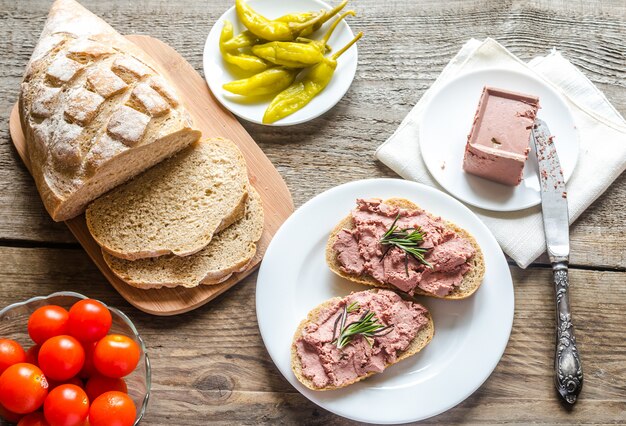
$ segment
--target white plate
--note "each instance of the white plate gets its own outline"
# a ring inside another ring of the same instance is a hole
[[[425,108],[420,127],[420,145],[423,158],[432,176],[450,193],[459,199],[473,206],[495,211],[515,211],[538,205],[541,201],[536,155],[531,141],[531,150],[524,169],[522,182],[516,188],[493,182],[464,172],[462,166],[465,146],[482,90],[485,85],[536,95],[540,98],[540,109],[537,116],[547,123],[553,135],[566,182],[571,176],[577,163],[579,147],[578,134],[569,110],[563,99],[551,88],[543,82],[525,74],[503,69],[488,69],[465,74],[449,82],[435,94]]]
[[[219,39],[224,20],[231,20],[236,35],[245,30],[244,26],[238,21],[234,5],[220,17],[212,27],[205,44],[203,58],[204,74],[210,88],[217,100],[230,111],[241,118],[261,125],[263,116],[272,96],[251,102],[240,96],[229,93],[222,88],[225,83],[250,76],[223,62],[219,47]],[[357,48],[355,44],[340,57],[333,78],[327,87],[307,105],[299,111],[272,124],[276,126],[283,126],[299,124],[315,118],[330,110],[346,93],[354,78],[357,66]],[[315,11],[332,7],[321,0],[298,0],[297,2],[280,0],[249,0],[248,3],[258,12],[271,19],[292,13]],[[336,51],[353,39],[354,35],[344,19],[337,27],[328,43]],[[335,19],[331,19],[311,37],[319,40]],[[344,10],[350,10],[349,4]]]
[[[490,375],[499,361],[507,344],[512,326],[514,307],[514,291],[508,265],[498,244],[489,231],[469,209],[445,193],[417,183],[398,179],[373,179],[348,183],[326,191],[304,204],[280,228],[267,250],[258,275],[256,297],[257,318],[263,340],[272,359],[286,379],[307,398],[322,407],[337,414],[357,421],[389,424],[415,421],[436,415],[453,407],[473,393]],[[336,276],[330,271],[325,262],[325,245],[332,228],[354,208],[356,199],[365,197],[405,197],[433,213],[456,223],[474,235],[484,252],[487,273],[481,287],[471,298],[460,301],[449,301],[424,297],[419,300],[432,312],[436,333],[430,344],[418,354],[389,368],[382,373],[343,389],[321,392],[309,390],[298,382],[291,369],[290,350],[293,335],[298,325],[311,309],[329,298],[347,295],[352,291],[361,291],[367,288]]]

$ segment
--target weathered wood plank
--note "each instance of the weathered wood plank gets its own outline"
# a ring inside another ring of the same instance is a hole
[[[119,307],[135,322],[147,344],[153,367],[153,396],[145,424],[171,424],[202,425],[209,421],[225,424],[230,423],[345,424],[349,423],[317,407],[298,394],[275,368],[264,347],[258,331],[254,306],[255,274],[201,309],[179,316],[166,318],[149,316],[129,306],[106,282],[80,249],[40,249],[0,247],[0,300],[2,305],[55,291],[72,289]],[[456,408],[431,420],[427,424],[448,424],[452,423],[489,424],[505,422],[515,424],[605,424],[626,422],[626,329],[622,314],[626,309],[626,272],[599,272],[573,269],[571,276],[573,314],[585,371],[585,385],[581,399],[571,414],[561,408],[552,381],[552,361],[554,346],[554,311],[550,269],[534,268],[524,271],[512,266],[516,300],[516,311],[512,335],[504,356],[494,373],[476,393]]]
[[[626,47],[623,42],[626,31],[626,6],[619,0],[599,2],[536,1],[530,2],[445,1],[441,2],[360,0],[353,5],[359,13],[352,25],[367,35],[359,44],[360,61],[354,85],[335,109],[310,123],[290,128],[270,128],[243,123],[286,179],[297,206],[326,189],[351,180],[380,176],[396,176],[393,172],[373,159],[373,152],[395,129],[406,114],[464,42],[471,37],[495,37],[523,59],[546,53],[552,46],[560,49],[604,91],[619,111],[626,114]],[[233,2],[227,1],[197,2],[183,0],[159,1],[85,0],[85,4],[123,33],[145,33],[161,38],[179,51],[196,69],[201,70],[203,45],[211,23]],[[31,180],[10,146],[6,121],[0,124],[0,238],[39,242],[74,242],[63,225],[55,224],[46,216]],[[626,269],[623,236],[626,232],[626,180],[622,176],[581,218],[572,228],[572,263]],[[48,0],[31,0],[27,2],[0,0],[0,27],[6,41],[0,45],[0,115],[8,117],[24,67],[36,42],[50,4]]]

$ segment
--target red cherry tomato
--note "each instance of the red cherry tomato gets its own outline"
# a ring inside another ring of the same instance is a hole
[[[136,416],[136,408],[134,403],[130,397],[124,393],[114,391],[110,391],[101,395],[92,402],[89,412],[89,418],[90,426],[133,426]]]
[[[1,405],[0,406],[0,418],[1,418],[8,422],[13,423],[18,423],[23,416],[24,418],[23,414],[14,413],[14,412],[8,410]]]
[[[68,334],[68,324],[69,314],[67,310],[59,306],[53,305],[48,305],[39,308],[32,313],[28,321],[28,332],[32,340],[39,345],[43,344],[49,338],[60,335]]]
[[[98,373],[93,363],[93,356],[97,342],[90,343],[84,343],[83,347],[85,351],[85,361],[82,369],[80,373],[79,372],[79,377],[86,379],[90,377],[98,374]]]
[[[116,391],[124,393],[128,393],[126,382],[121,378],[113,378],[97,375],[92,377],[86,382],[85,389],[90,401],[94,401],[99,396],[104,393],[111,391]]]
[[[60,381],[68,380],[79,373],[83,366],[85,358],[84,350],[80,343],[74,338],[66,335],[51,337],[41,347],[38,357],[39,365],[46,376],[53,380]]]
[[[45,418],[51,426],[79,426],[83,424],[89,413],[89,400],[84,390],[77,386],[70,384],[65,384],[57,387],[50,392],[44,403],[44,412]]]
[[[120,335],[108,335],[101,339],[97,344],[95,348],[93,361],[96,368],[101,374],[108,377],[117,378],[123,377],[131,373],[137,365],[140,357],[140,349],[137,343],[133,340],[126,336]]]
[[[51,426],[46,420],[42,412],[36,412],[28,415],[22,418],[16,426]]]
[[[38,365],[38,356],[41,346],[39,345],[32,345],[26,352],[26,362],[34,365]]]
[[[0,402],[6,409],[19,414],[24,414],[32,412],[38,409],[43,403],[48,393],[48,383],[41,369],[31,364],[24,363],[20,363],[11,366],[4,371],[0,377]]]
[[[112,317],[107,307],[95,300],[89,299],[85,299],[74,304],[69,311],[69,333],[82,342],[94,342],[104,337],[108,333],[112,323]]]
[[[18,363],[22,363],[26,361],[26,354],[24,350],[20,344],[12,340],[2,338],[4,339],[0,339],[0,374],[6,370],[10,366]]]

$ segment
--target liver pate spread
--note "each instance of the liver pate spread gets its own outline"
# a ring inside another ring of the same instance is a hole
[[[331,386],[340,387],[372,372],[380,372],[397,360],[398,352],[406,349],[421,329],[428,324],[427,310],[419,304],[404,300],[394,292],[387,290],[380,290],[376,292],[366,291],[353,293],[343,299],[334,301],[320,312],[314,322],[310,322],[305,326],[301,336],[295,342],[297,354],[302,366],[302,375],[312,381],[314,387],[323,388]],[[386,326],[393,325],[389,333],[374,337],[372,345],[361,335],[357,335],[344,348],[338,349],[333,336],[336,320],[344,313],[344,307],[349,306],[356,301],[358,308],[348,313],[345,325],[358,320],[367,310],[373,312],[379,323]]]
[[[466,172],[497,182],[513,186],[517,185],[522,181],[523,169],[530,149],[529,144],[531,132],[539,106],[539,101],[537,97],[485,86],[480,100],[466,146],[463,167]]]
[[[409,210],[386,204],[379,199],[362,200],[358,199],[356,208],[351,213],[355,229],[344,229],[339,232],[333,247],[337,254],[341,270],[349,274],[360,275],[370,275],[380,283],[389,284],[412,295],[416,288],[441,297],[446,295],[459,286],[470,267],[467,261],[475,254],[475,249],[467,239],[463,238],[447,227],[442,219],[431,215],[422,210]],[[433,267],[430,268],[409,255],[407,264],[406,253],[398,248],[383,247],[380,243],[381,238],[399,215],[396,225],[399,229],[418,229],[424,234],[422,248],[428,249],[424,259]]]

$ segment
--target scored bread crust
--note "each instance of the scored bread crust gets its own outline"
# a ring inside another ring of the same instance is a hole
[[[468,240],[475,250],[475,254],[468,261],[470,264],[471,268],[463,277],[462,283],[446,296],[439,296],[425,291],[417,287],[414,290],[414,294],[444,299],[455,300],[464,299],[472,295],[480,286],[484,277],[485,269],[484,257],[481,249],[474,237],[467,231],[448,221],[445,221],[446,226],[463,238]],[[327,263],[332,272],[355,283],[400,291],[397,287],[389,284],[381,283],[376,280],[371,276],[366,274],[358,275],[350,274],[341,270],[341,266],[336,252],[333,247],[339,233],[343,229],[354,229],[354,224],[350,213],[333,229],[327,242],[325,255]],[[420,209],[419,206],[408,200],[400,198],[391,198],[382,202],[400,208],[412,210]]]
[[[86,210],[86,220],[90,233],[103,250],[121,259],[135,260],[173,254],[179,256],[188,256],[201,250],[209,244],[214,234],[226,228],[244,215],[249,186],[246,163],[241,152],[232,141],[216,138],[202,140],[93,202]]]
[[[354,380],[339,386],[327,386],[323,388],[316,388],[311,380],[304,376],[302,372],[302,366],[300,358],[297,353],[296,342],[302,335],[304,329],[309,323],[314,322],[322,311],[334,302],[344,299],[344,297],[335,297],[319,305],[308,313],[306,320],[301,321],[294,335],[291,347],[291,361],[292,369],[298,381],[311,390],[321,391],[332,390],[342,388],[365,379],[377,373],[371,372],[363,376],[358,377]],[[404,351],[398,351],[396,362],[386,364],[385,369],[389,366],[408,358],[420,352],[433,338],[435,330],[431,314],[427,310],[426,315],[428,319],[426,326],[419,330],[415,337]],[[367,290],[376,293],[378,289]]]
[[[155,62],[142,50],[74,0],[56,0],[52,6],[38,43],[27,66],[21,86],[19,101],[20,120],[25,137],[32,174],[45,207],[55,221],[66,220],[81,214],[90,201],[199,139],[200,131],[192,129],[191,118],[169,82],[161,77]]]
[[[255,255],[257,250],[256,242],[261,238],[263,228],[264,216],[261,198],[251,185],[244,217],[214,237],[208,245],[197,253],[184,257],[171,255],[148,259],[142,259],[134,261],[119,259],[103,251],[103,258],[114,274],[133,287],[145,289],[180,286],[190,288],[201,284],[208,285],[218,284],[225,281],[233,275],[246,269]]]

